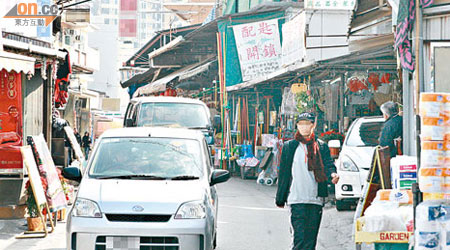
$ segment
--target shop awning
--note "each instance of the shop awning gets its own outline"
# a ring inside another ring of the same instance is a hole
[[[288,78],[297,78],[306,75],[314,75],[314,80],[320,80],[320,78],[327,78],[329,73],[362,72],[370,71],[389,72],[395,73],[397,65],[392,43],[388,45],[379,46],[369,49],[365,49],[361,51],[355,51],[346,55],[338,57],[315,62],[307,62],[300,64],[295,64],[277,71],[258,79],[253,80],[227,87],[227,91],[236,91],[253,87],[262,84],[279,81]]]
[[[126,88],[136,84],[145,83],[147,83],[151,82],[154,77],[155,73],[160,69],[153,68],[151,68],[149,69],[143,73],[134,75],[133,77],[126,81],[121,83],[122,88]]]
[[[154,94],[154,93],[161,92],[166,90],[166,85],[178,77],[178,80],[182,79],[185,80],[208,70],[210,65],[215,61],[209,60],[205,62],[205,61],[187,66],[172,73],[155,81],[148,85],[140,88],[135,92],[134,97],[138,96]]]
[[[36,59],[34,58],[16,54],[8,52],[2,51],[0,51],[0,70],[5,69],[8,71],[22,72],[26,74],[30,73],[34,75],[35,63]]]

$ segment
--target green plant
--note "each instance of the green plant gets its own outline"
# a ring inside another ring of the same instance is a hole
[[[311,96],[309,91],[303,91],[305,92],[300,92],[296,94],[297,109],[299,113],[310,112],[314,110],[315,104],[314,100]]]

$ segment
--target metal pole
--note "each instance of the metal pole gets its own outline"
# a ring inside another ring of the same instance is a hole
[[[412,82],[409,78],[409,72],[405,70],[402,71],[403,95],[403,151],[405,155],[413,156],[417,155],[416,146],[416,132],[415,134],[416,129],[415,124],[416,124],[414,108],[414,90]]]
[[[415,71],[416,93],[416,97],[415,101],[416,110],[416,114],[419,114],[419,105],[420,93],[423,88],[423,64],[422,60],[423,54],[423,46],[422,33],[421,35],[422,29],[422,13],[420,5],[420,0],[415,0],[415,10],[416,14],[415,27],[415,31],[416,35],[415,40]]]
[[[344,117],[345,99],[344,94],[345,90],[345,86],[346,78],[345,74],[342,74],[341,77],[339,88],[339,119],[339,129],[341,133],[344,133]]]

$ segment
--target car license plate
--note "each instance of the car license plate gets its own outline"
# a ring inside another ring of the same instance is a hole
[[[140,248],[140,237],[106,237],[106,250],[139,250]]]

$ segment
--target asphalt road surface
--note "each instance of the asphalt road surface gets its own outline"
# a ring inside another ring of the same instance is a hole
[[[288,250],[291,243],[288,208],[280,209],[275,206],[274,201],[276,190],[276,186],[269,187],[256,184],[256,180],[242,180],[238,178],[233,178],[226,183],[218,185],[219,199],[218,250]],[[44,239],[28,239],[16,240],[15,236],[26,229],[26,220],[0,220],[0,249],[15,250],[31,249],[36,250],[65,250],[65,226],[63,222],[58,224],[55,232]],[[319,237],[317,250],[351,250],[355,249],[352,243],[352,224],[353,212],[337,212],[334,207],[328,206],[324,210]]]

